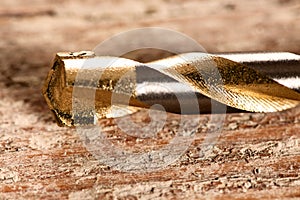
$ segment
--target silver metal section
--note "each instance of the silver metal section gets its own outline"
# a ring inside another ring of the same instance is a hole
[[[258,71],[268,76],[283,85],[300,93],[300,56],[294,53],[282,52],[262,52],[260,53],[231,53],[215,54],[215,55],[237,62],[241,63]],[[160,74],[148,74],[152,81],[144,81],[136,87],[141,89],[138,92],[138,98],[150,105],[156,104],[160,104],[165,107],[166,110],[171,109],[178,108],[178,113],[180,113],[180,106],[178,101],[176,95],[180,95],[185,101],[186,105],[190,105],[189,113],[185,114],[192,114],[194,105],[190,104],[189,99],[190,92],[195,92],[198,99],[199,107],[201,113],[210,113],[212,104],[223,105],[193,90],[188,90],[184,87],[182,87],[182,83],[177,82],[168,77],[164,77]],[[227,112],[246,112],[241,110],[234,108],[228,106]],[[172,91],[165,89],[167,88],[173,88]]]

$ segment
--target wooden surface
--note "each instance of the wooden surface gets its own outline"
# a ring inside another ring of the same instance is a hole
[[[269,114],[258,114],[248,113],[227,115],[222,132],[211,152],[201,159],[199,153],[201,144],[211,125],[207,123],[210,115],[203,115],[195,136],[195,140],[184,155],[174,163],[159,171],[138,174],[118,171],[98,161],[85,147],[75,129],[57,127],[41,94],[41,88],[55,53],[60,51],[92,50],[98,43],[114,34],[134,28],[149,26],[158,26],[173,29],[191,36],[210,52],[235,51],[290,51],[300,54],[300,5],[297,0],[242,1],[192,1],[184,2],[179,0],[127,1],[114,0],[110,2],[93,0],[84,1],[50,0],[43,1],[27,0],[21,1],[1,0],[0,5],[0,66],[0,185],[0,199],[178,199],[182,198],[197,199],[262,199],[270,198],[285,199],[300,198],[300,107],[285,112]],[[113,119],[100,122],[106,127],[105,132],[114,144],[135,151],[137,147],[158,148],[172,133],[173,125],[179,122],[179,115],[168,115],[167,124],[161,134],[162,138],[151,141],[126,135],[120,132]],[[149,121],[147,114],[141,113],[135,116],[137,121]]]

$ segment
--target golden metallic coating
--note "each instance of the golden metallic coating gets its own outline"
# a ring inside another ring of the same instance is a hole
[[[73,126],[81,124],[75,122],[72,104],[84,96],[86,102],[93,103],[98,118],[120,117],[137,111],[141,108],[149,108],[156,103],[164,105],[167,112],[187,114],[190,112],[182,113],[180,109],[180,105],[171,93],[187,93],[196,92],[201,114],[210,104],[203,101],[207,97],[237,109],[254,112],[276,112],[297,106],[300,102],[300,93],[282,85],[253,69],[236,62],[214,55],[203,53],[187,53],[148,63],[140,63],[129,59],[105,56],[101,57],[95,56],[93,52],[85,51],[73,53],[58,53],[55,58],[54,64],[47,77],[43,90],[43,94],[51,110],[53,111],[59,125]],[[76,112],[85,115],[94,115],[84,103],[76,107]],[[172,91],[162,90],[159,84],[172,87]],[[182,91],[188,85],[190,89]],[[76,94],[73,92],[76,86]]]

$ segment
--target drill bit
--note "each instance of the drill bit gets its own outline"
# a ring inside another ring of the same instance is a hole
[[[86,118],[96,115],[98,119],[119,117],[136,112],[142,108],[152,108],[151,106],[158,104],[162,105],[167,112],[183,114],[211,113],[212,102],[230,107],[229,111],[273,112],[285,110],[299,105],[300,101],[299,85],[295,81],[299,83],[300,71],[300,56],[292,53],[247,53],[213,54],[195,52],[182,54],[147,63],[142,63],[124,58],[105,56],[96,56],[92,51],[69,53],[58,53],[55,58],[53,66],[48,75],[43,90],[43,94],[59,125],[71,126],[96,123],[94,121],[74,122],[75,115],[74,110],[74,102],[82,100],[83,95],[85,102],[93,102],[96,113],[90,112],[90,108],[83,101],[76,110]],[[75,89],[80,92],[74,93]]]

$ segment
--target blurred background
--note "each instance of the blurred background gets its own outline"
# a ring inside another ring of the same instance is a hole
[[[194,0],[190,1],[176,0],[153,0],[149,1],[117,0],[108,1],[100,0],[88,0],[84,1],[76,0],[0,0],[0,22],[1,26],[0,35],[0,62],[1,68],[0,81],[1,87],[7,87],[19,85],[26,87],[39,86],[45,77],[49,69],[55,53],[61,51],[70,51],[91,50],[99,43],[115,34],[135,28],[153,26],[167,28],[184,33],[197,41],[209,52],[258,51],[287,51],[300,53],[300,2],[296,0],[259,0],[254,1],[242,0],[237,1],[229,0]]]

